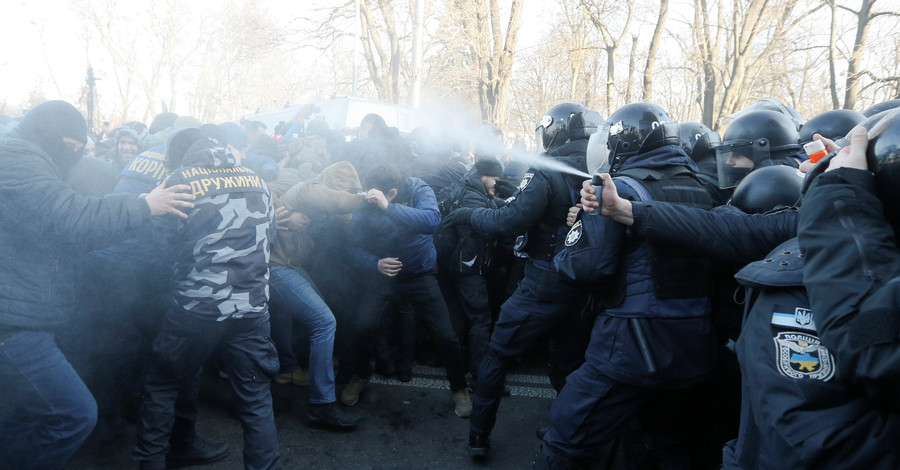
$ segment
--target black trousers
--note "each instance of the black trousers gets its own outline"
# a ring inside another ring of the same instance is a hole
[[[132,454],[145,468],[164,468],[166,455],[170,448],[169,438],[175,423],[175,402],[185,395],[196,401],[200,373],[204,363],[217,349],[221,355],[223,367],[229,377],[236,406],[244,432],[244,465],[246,469],[270,470],[278,467],[280,453],[273,413],[270,381],[278,371],[278,359],[276,350],[270,338],[269,314],[254,318],[229,319],[221,322],[198,318],[192,314],[173,307],[166,315],[160,332],[153,344],[153,355],[145,385],[145,391],[141,407],[137,443]]]
[[[408,302],[421,317],[436,339],[438,350],[444,361],[451,390],[455,392],[467,387],[460,346],[452,326],[449,313],[434,273],[422,274],[391,278],[380,274],[370,281],[360,303],[353,329],[354,374],[362,378],[367,378],[372,374],[371,355],[371,343],[372,335],[380,325],[382,318],[390,304],[398,299]]]

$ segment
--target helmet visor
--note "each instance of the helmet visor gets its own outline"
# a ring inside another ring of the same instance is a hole
[[[753,141],[745,140],[727,142],[715,147],[716,161],[718,173],[719,187],[723,189],[731,188],[737,185],[743,177],[758,166],[760,162],[771,159],[767,146],[755,145]]]
[[[608,172],[610,168],[608,143],[609,131],[609,123],[602,123],[597,127],[597,132],[591,135],[588,141],[586,152],[586,158],[587,168],[591,174]]]
[[[869,140],[873,140],[874,139],[884,132],[884,130],[895,126],[900,120],[900,107],[885,114],[888,114],[876,122],[868,131],[867,135]],[[849,132],[845,138],[849,141],[850,137],[850,133]]]
[[[535,133],[536,137],[536,147],[541,153],[546,152],[549,147],[550,142],[545,142],[545,138],[547,137],[547,131],[553,123],[554,120],[552,116],[544,115],[540,121],[536,125]]]

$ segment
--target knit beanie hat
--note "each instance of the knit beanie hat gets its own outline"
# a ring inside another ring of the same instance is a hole
[[[495,177],[502,177],[503,173],[503,168],[499,161],[492,157],[484,157],[474,162],[474,167],[480,176]]]

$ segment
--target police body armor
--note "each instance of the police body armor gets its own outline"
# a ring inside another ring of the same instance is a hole
[[[638,237],[627,236],[627,231],[619,271],[615,276],[614,286],[609,286],[619,299],[603,299],[610,305],[598,319],[593,332],[595,337],[613,339],[609,341],[592,342],[586,354],[587,360],[595,362],[602,373],[618,381],[641,387],[687,387],[704,379],[715,368],[717,348],[711,314],[709,263],[701,258],[683,255],[679,250]],[[633,178],[631,185],[644,200],[650,199],[708,209],[712,208],[712,198],[689,168],[681,166],[659,169],[632,168],[617,172],[616,177]]]
[[[625,247],[628,251],[627,259],[641,258],[650,260],[650,281],[633,284],[626,281],[625,297],[638,296],[651,292],[659,299],[708,297],[711,283],[709,277],[710,265],[708,261],[684,254],[683,250],[660,244],[652,244],[643,240],[633,240]],[[616,172],[617,177],[625,176],[639,181],[649,194],[652,200],[680,204],[707,210],[713,207],[712,197],[693,172],[684,167],[672,167],[659,170],[638,168]],[[625,262],[630,269],[637,264]],[[694,316],[687,312],[683,312],[686,316]]]

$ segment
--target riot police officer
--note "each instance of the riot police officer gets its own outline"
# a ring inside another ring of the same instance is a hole
[[[803,156],[797,153],[801,151],[799,135],[794,123],[786,116],[775,111],[759,110],[744,114],[734,120],[726,130],[722,138],[722,144],[716,147],[716,155],[719,172],[719,182],[721,188],[733,187],[754,168],[775,164],[783,164],[798,167]]]
[[[489,446],[489,437],[504,390],[505,376],[513,358],[522,353],[545,334],[552,333],[554,345],[550,360],[550,379],[557,391],[562,387],[565,377],[583,361],[583,354],[587,341],[586,328],[579,324],[580,312],[586,301],[586,294],[559,277],[552,263],[553,256],[562,248],[567,229],[565,222],[569,207],[574,206],[577,198],[576,189],[580,178],[539,167],[531,167],[520,184],[515,200],[499,209],[459,209],[445,217],[445,225],[468,223],[477,232],[496,238],[526,234],[527,242],[517,249],[528,256],[524,278],[510,298],[503,304],[486,352],[480,365],[470,419],[469,449],[473,457],[486,456]],[[538,145],[548,155],[582,172],[586,172],[585,156],[588,138],[599,122],[599,115],[576,103],[563,103],[549,110],[537,125]]]
[[[535,462],[535,468],[578,468],[594,457],[596,452],[618,434],[624,423],[633,417],[652,397],[653,391],[685,388],[702,380],[715,366],[716,344],[708,294],[708,267],[703,260],[629,234],[626,227],[606,218],[584,217],[572,227],[566,241],[566,249],[556,257],[556,264],[561,273],[575,281],[599,283],[606,307],[595,320],[584,364],[569,377],[551,410],[552,428],[544,435],[542,449]],[[616,111],[609,119],[608,147],[618,190],[634,200],[670,201],[703,209],[712,208],[712,199],[696,176],[696,167],[680,146],[678,124],[671,123],[664,109],[649,103],[632,103]]]

